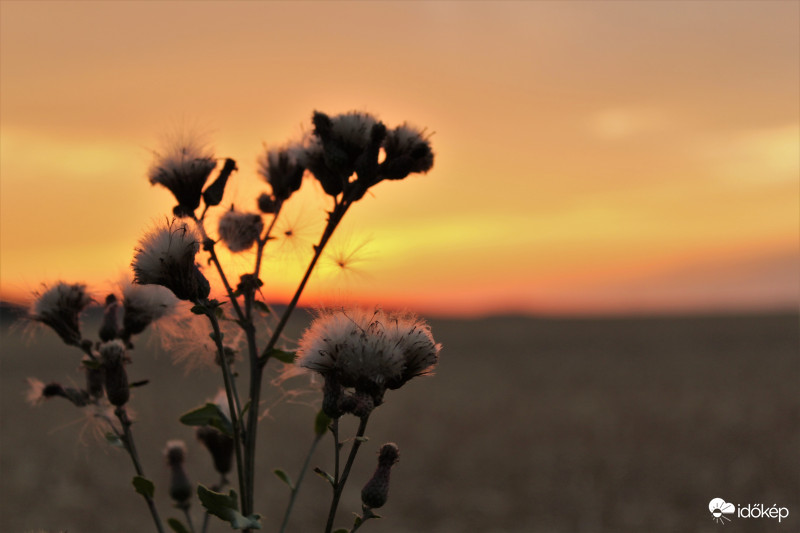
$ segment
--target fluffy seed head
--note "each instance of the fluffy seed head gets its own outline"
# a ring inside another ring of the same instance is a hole
[[[313,321],[300,340],[298,364],[324,376],[335,376],[343,387],[355,387],[357,391],[368,392],[379,405],[386,387],[397,388],[413,377],[431,372],[437,362],[441,345],[435,343],[427,325],[415,316],[387,313],[381,310],[369,311],[362,309],[324,311]]]
[[[284,201],[300,188],[305,168],[300,162],[303,158],[301,145],[289,145],[283,148],[266,150],[258,160],[258,173],[271,185],[273,197],[278,201]]]
[[[52,328],[66,344],[78,346],[81,340],[80,324],[79,315],[91,302],[92,298],[88,295],[85,284],[70,284],[59,282],[38,295],[33,305],[31,318]]]
[[[173,312],[178,302],[174,294],[166,288],[158,285],[140,285],[132,283],[125,283],[122,290],[123,301],[122,305],[124,313],[123,318],[123,333],[126,338],[142,332],[149,325],[155,321],[167,316]]]
[[[199,207],[203,188],[210,174],[216,165],[216,161],[211,150],[204,146],[197,138],[187,137],[174,142],[163,154],[155,153],[155,159],[148,173],[150,184],[158,184],[170,190],[178,202],[174,210],[175,215],[181,217],[191,215]]]
[[[232,252],[240,252],[251,248],[258,239],[263,229],[263,221],[260,215],[252,213],[244,213],[235,211],[231,209],[222,216],[219,221],[218,231],[221,239]]]
[[[186,224],[173,220],[156,228],[144,236],[136,249],[132,265],[134,273],[134,282],[143,285],[153,284],[163,286],[171,290],[178,299],[194,301],[206,298],[210,291],[210,286],[195,263],[195,256],[199,250],[200,244],[195,232]]]
[[[403,124],[389,131],[384,141],[385,159],[380,168],[381,176],[387,179],[401,179],[412,173],[426,172],[432,168],[434,160],[434,155],[428,140],[424,135],[424,130],[420,130],[407,124]]]

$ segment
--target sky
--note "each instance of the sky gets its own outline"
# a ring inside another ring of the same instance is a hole
[[[255,197],[267,188],[255,171],[264,146],[277,146],[308,133],[313,110],[334,114],[355,110],[373,113],[391,127],[407,121],[428,131],[437,158],[430,173],[379,184],[347,214],[301,303],[356,303],[406,308],[429,314],[684,312],[796,309],[800,289],[800,3],[792,1],[548,2],[224,2],[208,1],[22,2],[0,2],[0,298],[18,300],[53,281],[84,282],[101,294],[129,274],[134,246],[146,231],[172,211],[170,193],[147,183],[147,169],[169,135],[188,130],[201,133],[219,158],[235,158],[240,169],[227,189],[224,205],[255,211]],[[278,227],[293,236],[269,244],[263,291],[269,300],[287,300],[301,276],[329,206],[319,186],[308,179]],[[223,255],[230,272],[246,270],[254,257]]]

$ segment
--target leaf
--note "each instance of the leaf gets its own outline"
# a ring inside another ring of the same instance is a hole
[[[359,442],[364,443],[369,441],[369,437],[363,436],[357,436],[353,439]]]
[[[290,364],[294,363],[296,356],[296,352],[289,352],[273,348],[271,352],[270,351],[267,358],[274,358],[280,361],[285,363]]]
[[[210,513],[231,524],[234,529],[261,529],[261,525],[259,521],[261,515],[251,515],[247,517],[243,516],[239,511],[237,494],[232,488],[227,495],[212,491],[201,484],[198,485],[197,494],[204,508]]]
[[[264,314],[270,314],[270,310],[269,306],[265,303],[259,300],[254,300],[253,303],[254,307],[259,311]]]
[[[133,478],[132,482],[135,489],[137,493],[151,499],[153,498],[155,488],[153,482],[148,479],[138,475]]]
[[[272,472],[280,479],[288,485],[291,490],[296,489],[287,473],[281,469],[276,469]]]
[[[331,422],[331,418],[326,415],[321,409],[317,414],[314,423],[314,431],[317,436],[321,436],[325,434],[328,430]]]
[[[219,430],[229,437],[233,437],[233,427],[231,422],[215,403],[207,403],[203,406],[195,409],[186,413],[179,418],[180,422],[188,426],[211,426]]]
[[[133,382],[129,384],[129,388],[134,388],[143,386],[148,384],[150,380],[142,380],[134,382]]]
[[[106,440],[113,446],[123,448],[126,446],[120,436],[112,432],[107,432],[105,435]]]
[[[318,467],[314,467],[314,472],[320,476],[325,479],[333,486],[335,486],[335,481],[333,477],[329,474]]]
[[[205,305],[201,304],[195,304],[190,310],[193,314],[200,315],[205,315],[207,311],[207,307]]]
[[[190,533],[188,529],[178,520],[174,518],[168,518],[167,523],[170,527],[175,533]]]
[[[349,530],[345,528],[341,528],[334,530],[334,532],[332,533],[349,533],[350,530]]]
[[[224,309],[223,311],[222,307],[215,307],[214,310],[214,312],[216,316],[218,319],[222,319],[224,316]]]
[[[233,159],[227,158],[216,180],[203,191],[202,195],[204,201],[207,206],[218,206],[222,199],[227,180],[233,171],[237,170],[236,164]]]

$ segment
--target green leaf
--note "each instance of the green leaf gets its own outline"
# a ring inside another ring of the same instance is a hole
[[[97,370],[102,368],[102,364],[99,360],[85,359],[81,361],[81,363],[85,368],[93,370]]]
[[[170,527],[175,533],[190,533],[188,529],[178,520],[174,518],[168,518],[167,523]]]
[[[267,358],[273,358],[277,359],[282,362],[289,364],[294,363],[296,356],[296,352],[289,352],[273,348],[271,352],[270,351]]]
[[[290,489],[294,490],[294,486],[290,478],[286,472],[281,469],[276,469],[273,471],[276,476],[288,485]]]
[[[198,304],[193,306],[190,310],[193,314],[200,315],[205,315],[207,311],[207,307],[206,306],[201,304]]]
[[[322,436],[328,431],[331,421],[330,417],[328,417],[321,409],[316,416],[314,423],[314,431],[317,436]]]
[[[212,491],[201,484],[200,483],[197,492],[200,500],[204,508],[210,513],[231,524],[234,529],[261,529],[261,525],[259,521],[261,515],[252,515],[245,517],[239,512],[237,495],[235,491],[231,489],[228,495]]]
[[[254,300],[253,303],[254,307],[259,311],[264,314],[270,314],[270,310],[269,306],[265,303],[261,301],[257,300]]]
[[[106,440],[113,446],[123,448],[125,447],[124,443],[120,436],[112,432],[107,432],[105,435]]]
[[[335,481],[333,477],[329,474],[323,470],[318,467],[314,467],[314,472],[320,476],[325,479],[333,486],[335,485]]]
[[[153,482],[148,479],[138,475],[133,478],[132,482],[135,489],[137,493],[151,499],[153,498],[155,488]]]
[[[334,532],[332,533],[349,533],[350,530],[349,530],[345,528],[341,528],[334,530]]]
[[[203,406],[195,409],[186,413],[179,418],[180,422],[188,426],[211,426],[219,430],[229,437],[233,437],[233,427],[231,422],[215,403],[207,403]]]

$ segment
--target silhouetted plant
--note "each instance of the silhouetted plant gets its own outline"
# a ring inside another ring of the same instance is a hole
[[[257,212],[245,212],[232,206],[219,217],[215,240],[209,233],[207,212],[222,203],[227,183],[237,169],[234,159],[225,159],[215,179],[208,183],[218,162],[212,151],[194,139],[182,139],[157,155],[148,175],[150,182],[167,188],[176,199],[173,216],[146,233],[135,249],[132,263],[133,283],[123,285],[120,295],[107,295],[97,341],[90,340],[81,329],[80,316],[92,300],[85,285],[60,282],[38,294],[29,318],[53,329],[65,344],[82,350],[86,387],[67,387],[30,378],[29,401],[37,403],[46,398],[63,397],[79,408],[95,410],[97,418],[106,425],[106,440],[128,452],[136,473],[132,484],[146,502],[158,532],[165,530],[153,499],[155,485],[145,475],[133,438],[131,417],[127,409],[132,389],[147,382],[129,382],[126,368],[134,348],[133,338],[175,310],[181,300],[189,303],[194,314],[205,318],[213,348],[224,386],[214,399],[180,417],[183,424],[196,427],[197,440],[206,448],[220,479],[210,487],[191,485],[184,463],[187,450],[183,441],[169,441],[164,452],[170,475],[169,494],[187,522],[171,518],[166,523],[174,532],[196,531],[189,511],[195,493],[205,511],[200,531],[206,531],[211,514],[244,531],[262,528],[261,517],[256,513],[254,487],[257,435],[264,369],[272,359],[315,372],[323,378],[322,407],[314,422],[314,439],[296,482],[282,469],[274,473],[290,487],[290,498],[279,528],[284,533],[303,479],[318,443],[330,432],[333,440],[335,464],[330,472],[318,467],[314,470],[330,483],[332,494],[324,532],[332,533],[339,502],[358,450],[365,441],[367,421],[389,390],[398,389],[412,378],[432,372],[437,364],[440,350],[425,322],[410,314],[394,314],[377,309],[329,309],[320,311],[303,335],[296,352],[281,336],[319,259],[345,214],[370,188],[384,180],[400,180],[412,173],[424,173],[432,168],[434,155],[425,132],[404,124],[391,130],[370,114],[353,112],[332,116],[315,111],[312,133],[300,142],[265,150],[258,160],[258,173],[271,188],[256,199]],[[259,316],[274,313],[261,294],[261,269],[265,251],[284,207],[308,175],[317,180],[332,204],[310,260],[292,298],[276,322],[263,328]],[[336,532],[357,531],[387,501],[390,470],[399,458],[397,445],[390,443],[381,447],[376,471],[361,491],[363,509],[351,528]],[[255,248],[254,266],[233,286],[215,250],[220,241],[234,254]],[[250,370],[246,396],[239,393],[238,375],[233,368],[237,351],[222,329],[232,323],[244,337],[244,358]],[[340,455],[345,443],[338,431],[341,416],[354,416],[360,422],[344,464]],[[225,288],[225,302],[211,297],[210,282],[198,263],[204,254]],[[235,467],[237,491],[228,487],[228,476]]]

